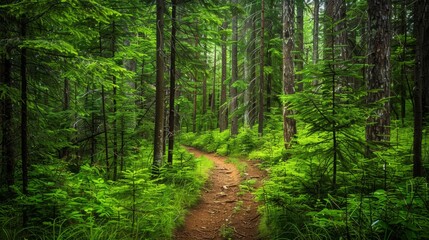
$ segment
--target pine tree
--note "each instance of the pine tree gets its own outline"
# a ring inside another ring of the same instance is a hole
[[[283,94],[288,95],[294,94],[294,66],[292,56],[292,50],[294,45],[293,41],[294,35],[293,25],[294,17],[294,5],[292,0],[283,0],[283,40]],[[289,148],[293,137],[296,132],[296,122],[291,116],[293,112],[289,108],[288,103],[285,103],[283,107],[283,124],[284,138],[285,148]]]
[[[371,29],[368,41],[368,56],[367,79],[368,83],[367,88],[368,89],[367,104],[375,109],[368,119],[368,123],[366,127],[366,139],[369,144],[389,143],[390,137],[390,111],[388,99],[390,96],[390,41],[391,37],[390,24],[390,18],[391,6],[390,1],[372,0],[368,0],[368,5],[369,27]],[[370,146],[367,153],[369,154],[373,150]],[[383,101],[382,105],[379,101]]]

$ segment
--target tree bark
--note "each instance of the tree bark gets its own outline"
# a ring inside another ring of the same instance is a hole
[[[234,5],[233,15],[232,20],[232,49],[231,60],[232,64],[231,71],[230,94],[231,100],[230,108],[231,118],[231,136],[236,136],[238,133],[238,118],[235,112],[237,108],[237,88],[233,85],[238,79],[238,61],[237,56],[238,52],[237,48],[238,36],[237,15],[237,11],[235,8],[237,4],[237,0],[231,0],[231,4]]]
[[[258,121],[258,132],[259,136],[263,136],[264,118],[264,90],[263,92],[264,86],[264,55],[265,57],[264,50],[264,39],[265,11],[264,0],[262,0],[261,3],[261,20],[260,51],[260,70],[259,85],[259,89],[258,91],[259,95],[259,99],[258,106],[259,104]]]
[[[213,115],[215,115],[216,109],[216,79],[217,61],[217,55],[216,44],[214,47],[213,72],[212,89],[211,97],[210,101],[210,107]]]
[[[112,76],[113,88],[113,123],[112,121],[113,129],[113,160],[112,164],[113,170],[113,180],[115,181],[117,180],[118,160],[118,141],[117,120],[117,80],[116,76]],[[112,24],[112,35],[111,44],[112,58],[115,58],[116,44],[115,27],[116,29],[115,21],[113,21]]]
[[[2,169],[1,176],[3,181],[3,173],[4,175],[4,180],[10,194],[12,190],[11,186],[15,183],[15,163],[14,159],[13,134],[13,126],[12,122],[13,112],[13,107],[12,100],[7,91],[2,101],[2,116],[1,120],[2,130]],[[1,79],[0,84],[4,85],[4,89],[12,88],[12,63],[10,57],[10,51],[11,50],[7,49],[1,57],[2,61],[0,69],[0,75]]]
[[[221,45],[222,54],[221,52],[222,64],[221,89],[220,103],[219,110],[219,124],[220,132],[221,132],[227,129],[228,125],[228,113],[226,103],[226,94],[227,90],[226,89],[227,59],[227,49],[226,40],[227,36],[225,32],[224,32],[227,28],[229,24],[225,21],[222,25],[222,29],[221,29],[223,32],[221,38],[222,46]]]
[[[296,33],[297,37],[297,42],[298,40],[297,47],[296,59],[297,61],[296,66],[296,70],[299,72],[303,71],[304,65],[304,57],[303,59],[304,51],[304,0],[298,0],[297,3],[297,14],[296,18],[297,24],[297,29]],[[298,83],[298,90],[299,92],[303,91],[304,87],[303,83],[302,82],[303,78],[301,73],[298,73],[295,78],[297,83]]]
[[[294,67],[292,55],[292,51],[294,46],[293,40],[294,36],[293,24],[294,20],[294,7],[293,0],[283,0],[283,93],[286,95],[294,94]],[[291,118],[292,112],[288,107],[286,102],[283,107],[283,124],[284,138],[285,148],[289,148],[292,138],[296,132],[296,124],[295,120]]]
[[[165,4],[163,0],[157,0],[156,3],[156,45],[156,88],[155,119],[154,142],[154,152],[153,169],[155,174],[158,174],[159,169],[163,164],[163,151],[164,111],[164,58],[164,18]]]
[[[419,177],[424,176],[422,161],[423,114],[423,97],[422,99],[423,82],[428,81],[429,73],[427,69],[429,62],[429,52],[428,48],[429,34],[428,32],[429,28],[429,3],[426,1],[416,1],[414,4],[415,29],[416,47],[415,65],[414,90],[414,124],[413,147],[413,177]]]
[[[313,36],[313,43],[312,62],[313,64],[317,64],[317,63],[319,59],[319,17],[319,9],[320,7],[319,0],[314,0],[314,10],[313,15],[314,19],[313,26],[313,32],[312,30]]]
[[[325,48],[325,54],[324,58],[329,60],[334,59],[342,60],[346,60],[348,55],[347,51],[347,44],[346,17],[346,4],[344,0],[329,0],[326,2],[325,27],[325,46],[329,46]]]
[[[27,62],[27,49],[22,46],[20,54],[21,60],[20,64],[21,90],[21,159],[22,181],[22,192],[24,195],[28,195],[28,185],[29,181],[28,172],[29,163],[28,158],[28,103],[28,95]],[[23,41],[27,36],[27,20],[25,16],[21,18],[20,29],[20,33]],[[28,220],[27,210],[24,206],[22,218],[23,227],[26,227]]]
[[[168,164],[172,165],[173,161],[174,142],[175,128],[175,103],[176,81],[176,35],[177,27],[176,16],[177,0],[172,0],[172,17],[171,38],[171,42],[170,65],[171,63],[170,72],[170,80],[169,113],[169,122],[168,145]]]
[[[390,18],[391,6],[390,1],[380,0],[368,0],[369,28],[371,30],[368,43],[368,60],[367,75],[368,83],[367,87],[368,91],[367,99],[367,103],[371,106],[383,100],[387,101],[381,106],[376,106],[374,111],[368,119],[366,129],[366,139],[369,144],[386,143],[390,142],[390,113],[389,104],[386,99],[390,97],[390,41],[391,37],[390,26]],[[367,155],[373,150],[368,148]]]
[[[316,65],[318,63],[319,57],[319,13],[320,5],[319,0],[314,0],[314,5],[313,18],[314,18],[312,34],[313,34],[313,42],[312,49],[313,47],[312,56],[312,61],[313,65]],[[318,85],[318,81],[319,80],[315,79],[311,82],[314,86]]]

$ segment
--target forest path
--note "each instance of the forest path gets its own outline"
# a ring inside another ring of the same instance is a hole
[[[214,167],[211,171],[208,181],[202,192],[202,196],[200,202],[195,207],[191,209],[186,218],[184,226],[179,229],[175,235],[175,239],[181,240],[200,239],[247,239],[245,240],[259,239],[258,236],[259,213],[257,212],[258,204],[255,200],[250,190],[261,186],[261,181],[267,174],[258,168],[256,161],[241,161],[237,166],[244,165],[244,172],[241,167],[241,173],[233,163],[226,162],[227,158],[200,151],[194,148],[188,147],[187,150],[197,157],[203,156],[214,162]]]

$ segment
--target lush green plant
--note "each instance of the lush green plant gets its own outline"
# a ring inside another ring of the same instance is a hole
[[[151,175],[150,166],[139,158],[130,158],[126,160],[131,168],[122,172],[118,181],[108,181],[104,180],[105,171],[97,166],[82,165],[77,173],[71,173],[67,167],[67,163],[55,160],[52,164],[34,165],[32,173],[35,180],[31,182],[29,196],[19,194],[17,198],[1,206],[1,226],[0,239],[36,238],[41,239],[165,239],[171,238],[175,227],[183,222],[184,216],[188,207],[197,202],[201,188],[207,178],[207,173],[213,164],[205,158],[195,159],[186,151],[178,147],[176,151],[175,165],[162,168],[159,178],[153,179]],[[10,207],[21,206],[31,209],[29,227],[21,229],[17,228],[20,223],[20,216],[13,216],[22,209]],[[147,154],[143,150],[141,156]],[[31,224],[35,222],[44,224]]]

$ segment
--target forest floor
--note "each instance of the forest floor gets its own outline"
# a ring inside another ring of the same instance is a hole
[[[228,157],[222,157],[215,154],[206,153],[193,148],[188,148],[188,151],[192,153],[197,157],[203,156],[214,162],[214,167],[211,171],[208,181],[203,190],[200,202],[193,208],[189,212],[182,227],[175,234],[175,239],[181,240],[200,239],[247,239],[245,240],[259,239],[258,234],[258,228],[260,216],[258,212],[258,203],[256,202],[252,193],[255,189],[261,186],[266,173],[258,167],[259,162],[253,161],[240,160],[236,165],[227,161]]]

